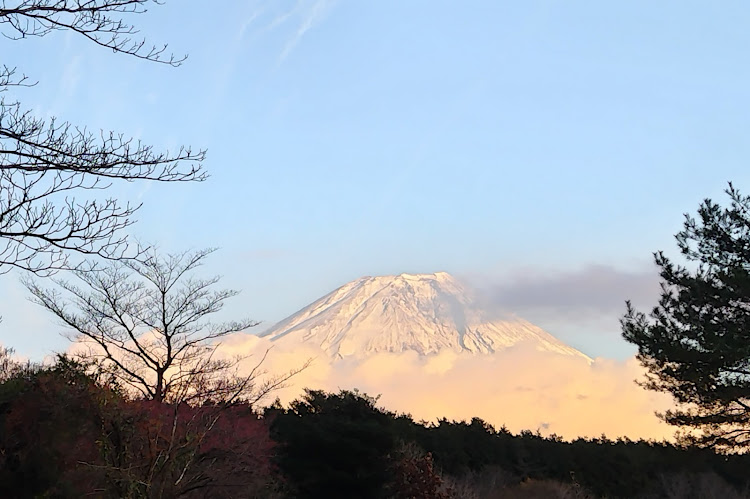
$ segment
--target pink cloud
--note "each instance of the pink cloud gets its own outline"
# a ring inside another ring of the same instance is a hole
[[[600,358],[590,363],[583,359],[542,352],[520,346],[496,354],[479,356],[449,352],[423,358],[412,352],[374,355],[362,361],[327,362],[322,351],[307,347],[292,350],[273,347],[265,365],[270,373],[280,373],[301,365],[310,357],[317,358],[309,368],[292,379],[290,386],[275,394],[285,403],[302,394],[303,387],[332,390],[356,388],[371,395],[381,395],[380,403],[389,410],[410,413],[415,419],[432,420],[442,417],[450,419],[468,419],[477,416],[498,427],[503,426],[514,432],[527,429],[545,434],[555,433],[566,438],[599,436],[660,439],[670,437],[675,430],[659,420],[654,413],[668,409],[672,403],[668,396],[644,390],[633,381],[644,374],[636,359],[617,361]],[[233,338],[221,348],[227,354],[255,352],[256,357],[271,345],[268,340],[247,335]]]

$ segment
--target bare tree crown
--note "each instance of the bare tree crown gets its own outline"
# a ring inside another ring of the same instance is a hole
[[[70,267],[69,254],[75,253],[117,260],[129,255],[125,229],[134,223],[133,216],[140,206],[101,196],[99,191],[105,191],[116,181],[145,181],[176,182],[205,180],[207,176],[201,164],[205,157],[205,151],[182,147],[175,151],[157,152],[150,146],[119,133],[91,130],[55,120],[45,121],[34,117],[17,102],[8,102],[0,97],[0,274],[16,267],[39,274],[50,274],[57,270]],[[21,0],[14,2],[0,1],[0,32],[6,39],[6,43],[32,36],[44,36],[55,30],[70,30],[101,46],[145,60],[178,66],[185,58],[166,54],[166,46],[148,46],[143,39],[134,38],[138,31],[124,19],[128,16],[145,13],[147,5],[160,3],[152,0]],[[16,68],[1,66],[0,71],[0,95],[11,87],[34,84],[25,74],[19,74]]]
[[[146,398],[159,401],[180,402],[211,399],[225,401],[241,398],[255,402],[271,390],[280,386],[292,373],[258,383],[260,360],[249,373],[238,375],[240,358],[217,358],[218,341],[227,335],[245,330],[258,324],[250,320],[215,323],[208,320],[208,316],[221,310],[225,300],[237,294],[234,290],[212,290],[220,278],[198,279],[191,274],[213,250],[158,257],[153,251],[141,261],[130,260],[112,263],[102,268],[77,269],[73,272],[82,287],[61,279],[54,279],[57,288],[44,288],[34,279],[26,279],[25,283],[37,303],[53,313],[73,334],[73,338],[91,346],[86,356],[98,359],[101,366],[108,367],[125,384],[137,390]]]

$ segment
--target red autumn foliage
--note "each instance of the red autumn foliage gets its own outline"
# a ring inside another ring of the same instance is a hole
[[[118,461],[124,458],[128,463],[111,464],[111,470],[117,481],[127,485],[146,484],[151,493],[158,490],[164,495],[176,497],[188,495],[194,491],[212,489],[211,497],[241,497],[247,492],[266,487],[273,473],[271,462],[273,443],[268,434],[268,429],[249,406],[241,404],[224,406],[218,405],[190,406],[186,404],[170,405],[153,401],[138,401],[130,403],[121,417],[120,426],[131,435],[126,446],[108,448],[110,456]]]
[[[102,487],[95,468],[83,463],[96,463],[99,459],[97,440],[101,426],[101,408],[112,401],[112,393],[96,385],[91,378],[69,370],[64,365],[59,368],[36,373],[26,372],[3,383],[0,393],[0,496],[36,495],[36,491],[44,490],[53,495],[66,495],[74,491],[89,490]],[[11,495],[5,493],[13,490]]]
[[[130,400],[74,367],[67,367],[26,372],[0,384],[0,497],[79,496],[94,493],[100,497],[259,497],[272,495],[276,474],[271,464],[273,444],[265,424],[247,404],[190,406],[184,403],[178,406],[150,401]]]
[[[412,448],[407,447],[400,452],[400,457],[396,459],[392,467],[393,480],[390,485],[391,495],[394,499],[447,499],[451,497],[450,491],[445,485],[439,473],[435,469],[431,453],[422,454]]]

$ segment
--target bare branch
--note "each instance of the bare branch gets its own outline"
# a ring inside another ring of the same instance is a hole
[[[18,40],[30,37],[41,37],[57,30],[71,30],[99,46],[149,61],[178,66],[185,60],[187,56],[166,55],[167,45],[159,46],[153,45],[149,47],[144,39],[133,37],[139,33],[135,27],[124,19],[128,16],[146,13],[148,3],[159,4],[158,0],[16,0],[15,2],[3,1],[0,5],[0,34],[11,40]]]
[[[92,264],[73,271],[73,275],[86,286],[82,289],[62,279],[53,280],[57,287],[46,289],[31,277],[23,280],[34,301],[51,312],[83,342],[93,347],[89,353],[105,367],[111,369],[120,380],[156,401],[180,402],[213,400],[228,403],[239,398],[256,401],[291,377],[297,371],[259,383],[259,368],[264,359],[247,375],[238,375],[241,358],[228,359],[216,358],[218,340],[225,336],[255,326],[257,322],[247,320],[218,324],[208,321],[206,317],[221,310],[224,300],[237,294],[232,290],[211,291],[218,278],[200,279],[192,277],[192,273],[213,250],[209,250],[159,257],[151,250],[139,261],[112,262],[103,268]]]
[[[107,190],[114,182],[131,181],[179,182],[205,180],[207,176],[202,167],[205,151],[181,147],[175,151],[158,152],[149,146],[117,132],[93,132],[66,122],[46,121],[34,117],[17,103],[0,99],[0,274],[18,268],[44,276],[76,265],[68,259],[71,254],[100,257],[112,260],[137,257],[139,252],[129,248],[126,230],[135,222],[134,215],[140,206],[101,196],[98,191]],[[17,40],[32,36],[44,36],[55,30],[70,30],[101,46],[146,60],[178,66],[185,58],[165,55],[166,46],[148,48],[144,41],[132,37],[138,32],[126,19],[130,16],[145,13],[148,3],[160,4],[155,0],[0,0],[0,33],[8,39]],[[12,87],[30,86],[35,84],[15,68],[2,65],[0,69],[0,95]]]
[[[39,274],[46,274],[71,266],[67,255],[72,252],[112,259],[125,258],[128,245],[123,231],[135,222],[133,216],[141,205],[122,204],[113,198],[91,198],[91,193],[108,188],[113,181],[141,180],[167,182],[201,181],[207,178],[199,162],[205,158],[205,151],[194,153],[188,148],[181,148],[175,153],[155,153],[151,147],[111,132],[97,136],[66,123],[59,125],[53,120],[48,125],[20,111],[18,105],[8,106],[0,100],[0,271],[18,267]],[[83,200],[75,196],[87,193]],[[182,162],[189,166],[185,169],[181,167]]]

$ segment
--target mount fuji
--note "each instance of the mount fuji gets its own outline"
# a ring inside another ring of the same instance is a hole
[[[398,353],[412,351],[425,356],[448,350],[458,353],[489,354],[520,344],[530,345],[537,350],[591,359],[535,325],[513,315],[498,318],[483,310],[472,292],[446,272],[431,274],[402,274],[395,276],[363,277],[342,286],[273,326],[259,335],[277,343],[292,347],[296,344],[311,344],[322,349],[334,360],[366,357],[372,354],[384,352]]]

